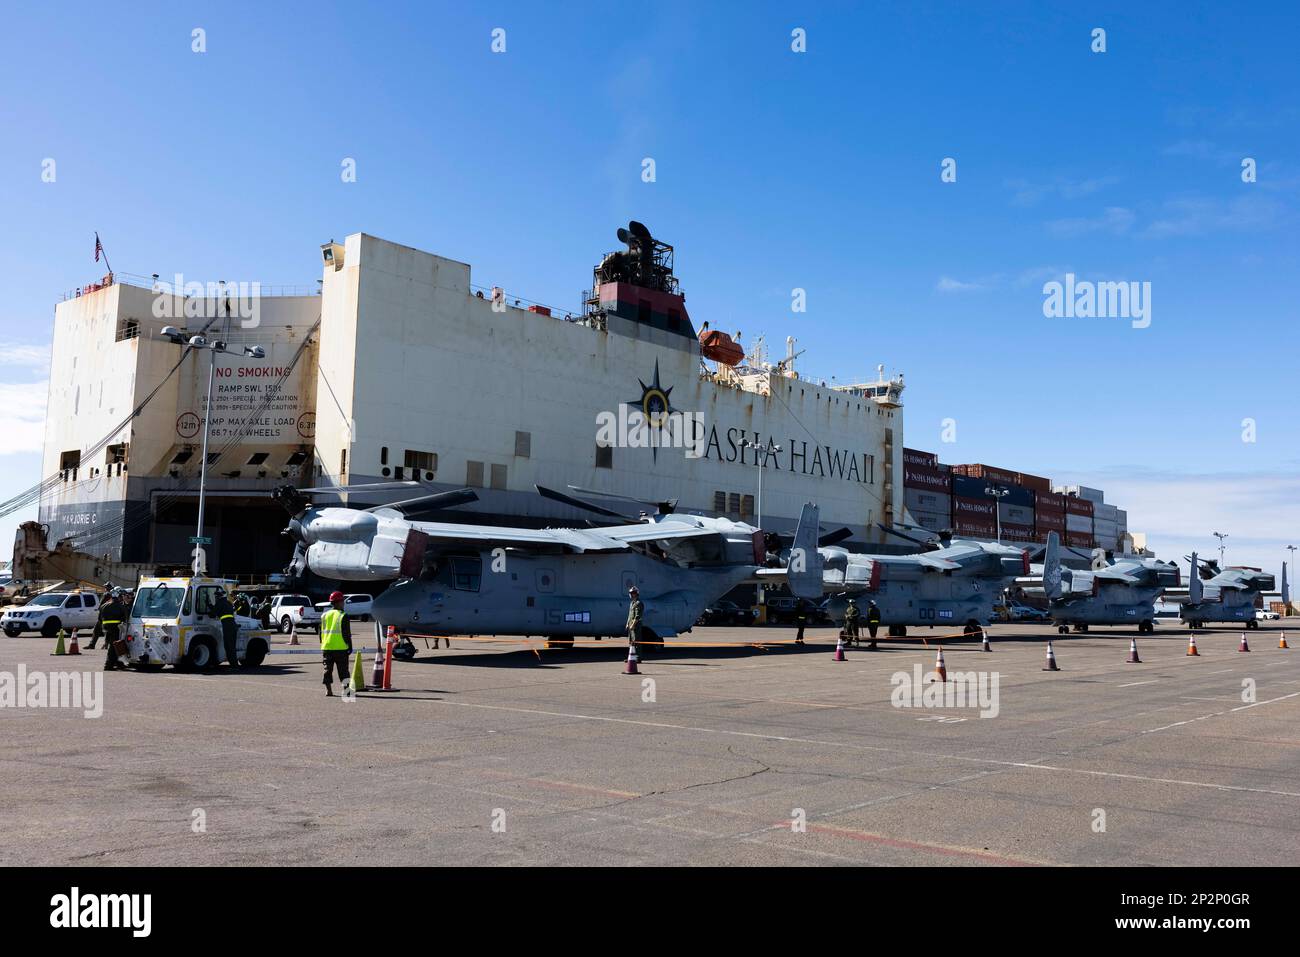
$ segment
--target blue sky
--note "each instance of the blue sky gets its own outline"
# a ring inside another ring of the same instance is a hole
[[[0,37],[0,250],[9,266],[0,319],[0,461],[0,499],[36,483],[45,362],[55,303],[63,290],[97,278],[92,235],[98,229],[117,271],[311,285],[319,275],[318,243],[361,230],[472,263],[475,281],[571,309],[618,225],[636,217],[677,247],[677,269],[695,322],[801,342],[803,372],[840,381],[873,377],[878,362],[907,374],[906,442],[952,461],[980,461],[1104,487],[1163,555],[1213,546],[1212,530],[1231,533],[1229,558],[1276,568],[1300,526],[1295,379],[1300,192],[1300,74],[1294,56],[1300,13],[1271,5],[1153,4],[592,4],[230,5],[137,5],[127,17],[97,5],[9,10]],[[1045,319],[1042,284],[1069,271],[1086,280],[1151,282],[1151,327],[1119,319]],[[790,312],[793,288],[807,289],[808,312]],[[956,419],[957,443],[939,442],[943,419]],[[1258,182],[1242,183],[1242,158],[1256,159]],[[792,29],[806,29],[807,53],[791,52]],[[957,160],[957,182],[940,182],[943,159]],[[1091,52],[1093,28],[1106,29],[1106,53]],[[341,182],[343,159],[356,159],[357,182]],[[191,52],[193,29],[206,30],[206,53]],[[506,52],[491,52],[492,29],[505,29]],[[656,182],[641,182],[643,158],[655,159]],[[44,159],[56,160],[56,182],[41,182]],[[1245,418],[1255,420],[1256,442],[1241,441]],[[0,519],[4,542],[18,517]]]

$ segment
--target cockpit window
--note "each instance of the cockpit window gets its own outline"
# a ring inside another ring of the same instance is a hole
[[[479,592],[481,583],[481,559],[475,558],[451,558],[452,587],[458,590]]]

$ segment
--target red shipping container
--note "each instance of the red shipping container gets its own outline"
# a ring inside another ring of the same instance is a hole
[[[528,311],[537,314],[547,316],[551,316],[551,311],[550,307],[535,305],[529,305]]]
[[[1018,484],[1019,473],[991,466],[976,463],[960,466],[964,470],[961,474],[974,478],[978,478],[996,482],[1014,485]],[[954,466],[955,471],[959,466]]]
[[[1017,473],[1019,484],[1036,492],[1051,493],[1051,484],[1050,480],[1046,478],[1025,473]]]
[[[1066,511],[1071,514],[1087,516],[1091,517],[1094,513],[1094,503],[1088,500],[1079,498],[1074,496],[1066,496]]]
[[[1035,498],[1036,511],[1055,512],[1064,513],[1066,508],[1066,496],[1048,491],[1036,491]]]
[[[905,448],[903,448],[904,465],[914,465],[932,468],[938,468],[937,454]]]
[[[1028,542],[1033,541],[1034,535],[1034,531],[1033,526],[1018,523],[1002,522],[1001,525],[1002,536],[1004,540],[1020,542]]]
[[[1065,544],[1073,547],[1090,549],[1094,547],[1094,539],[1092,533],[1074,532],[1067,532],[1065,538]]]
[[[968,520],[958,519],[953,522],[953,531],[956,536],[993,539],[996,535],[996,527],[994,523],[985,523]]]
[[[1035,512],[1035,527],[1043,532],[1050,531],[1056,531],[1063,534],[1066,530],[1065,513],[1053,513]]]
[[[941,472],[936,468],[927,467],[904,463],[904,486],[944,494],[951,494],[952,484],[951,475]]]

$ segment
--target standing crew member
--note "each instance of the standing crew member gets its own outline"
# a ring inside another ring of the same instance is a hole
[[[859,644],[859,626],[860,612],[853,598],[849,598],[844,615],[844,623],[845,637],[850,644]]]
[[[808,615],[805,602],[800,598],[796,613],[797,629],[797,633],[795,643],[799,645],[804,645],[804,631],[806,626]]]
[[[235,619],[235,611],[228,597],[224,591],[219,591],[213,605],[213,614],[219,618],[221,624],[224,650],[229,667],[233,669],[238,667],[237,650],[238,624]]]
[[[107,601],[102,602],[100,620],[106,645],[107,655],[104,667],[105,671],[117,669],[126,670],[126,665],[119,660],[116,645],[120,637],[121,629],[126,613],[126,609],[118,591],[115,590],[109,594]]]
[[[642,620],[644,612],[644,606],[639,597],[639,589],[634,585],[629,588],[629,598],[630,602],[626,628],[627,628],[629,642],[634,648],[638,645]],[[641,652],[637,649],[638,657]]]
[[[352,645],[349,619],[343,611],[344,594],[335,590],[329,597],[331,608],[322,615],[319,632],[320,636],[323,667],[323,681],[327,696],[333,696],[332,685],[332,677],[335,668],[347,694],[349,680],[348,665]]]
[[[881,623],[881,613],[873,599],[869,604],[866,618],[870,639],[869,649],[876,649],[876,644],[877,630]]]

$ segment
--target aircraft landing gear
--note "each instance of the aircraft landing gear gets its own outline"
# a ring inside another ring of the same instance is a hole
[[[900,638],[907,636],[906,626],[898,625],[890,625],[888,628],[888,636],[891,638]]]
[[[1259,626],[1258,621],[1254,619],[1246,620],[1245,627],[1248,629],[1257,629]]]
[[[1059,634],[1067,634],[1069,631],[1069,626],[1064,624],[1057,626],[1057,630]]]
[[[978,637],[982,636],[982,628],[979,622],[972,619],[966,622],[963,629],[963,634]]]
[[[1139,623],[1138,628],[1139,634],[1149,634],[1154,632],[1154,622],[1147,620]]]

